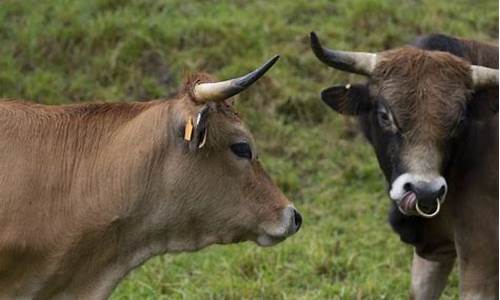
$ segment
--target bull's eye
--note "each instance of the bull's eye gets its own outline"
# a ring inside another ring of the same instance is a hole
[[[392,120],[390,116],[387,111],[380,109],[382,110],[378,110],[377,114],[377,118],[379,123],[381,127],[388,128],[392,126]]]
[[[250,147],[248,143],[242,142],[240,143],[236,143],[231,145],[230,147],[233,153],[237,156],[241,158],[251,159],[252,157],[252,152]]]

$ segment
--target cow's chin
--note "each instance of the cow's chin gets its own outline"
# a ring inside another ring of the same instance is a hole
[[[258,236],[255,242],[260,246],[265,247],[270,247],[275,245],[283,241],[288,237],[286,236],[273,236],[266,234],[262,234]]]
[[[295,232],[292,227],[294,226],[288,222],[283,222],[272,226],[266,226],[257,236],[255,241],[259,246],[266,247],[272,246],[277,244],[283,241],[288,237],[294,234]],[[290,220],[289,218],[285,220]]]

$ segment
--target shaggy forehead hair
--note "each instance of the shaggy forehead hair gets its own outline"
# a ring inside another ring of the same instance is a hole
[[[372,76],[375,95],[384,99],[391,109],[397,122],[405,135],[412,139],[416,139],[421,142],[442,140],[448,135],[465,110],[466,101],[470,98],[472,91],[472,83],[470,67],[466,62],[448,53],[436,51],[428,51],[410,47],[405,47],[380,53],[381,58],[376,67]]]

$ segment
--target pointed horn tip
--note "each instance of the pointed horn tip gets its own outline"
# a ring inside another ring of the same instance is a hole
[[[274,56],[265,63],[263,64],[265,65],[269,65],[267,66],[272,67],[280,58],[280,54],[277,54]]]
[[[318,38],[317,34],[313,31],[312,32],[311,30],[310,35],[311,40],[317,40]]]
[[[321,44],[319,40],[318,36],[313,30],[310,34],[310,39],[311,45],[313,49],[316,48],[321,48]]]
[[[252,72],[251,75],[252,73],[257,74],[261,74],[256,76],[254,81],[258,79],[263,75],[279,60],[280,56],[281,55],[277,54],[263,64],[257,69]],[[248,76],[249,74],[248,74],[244,76]]]
[[[314,31],[310,33],[310,40],[311,48],[313,51],[313,52],[318,59],[328,65],[329,65],[326,58],[325,57],[325,50],[321,44],[319,39],[316,33]]]

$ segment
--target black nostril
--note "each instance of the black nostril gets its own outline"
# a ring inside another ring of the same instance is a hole
[[[408,182],[403,185],[403,189],[407,192],[412,191],[414,191],[413,186],[410,182]]]
[[[294,208],[294,219],[295,229],[296,233],[300,228],[302,223],[302,217],[300,213],[296,210]]]
[[[443,185],[439,191],[438,194],[438,198],[441,198],[444,194],[446,190],[445,186]]]
[[[427,208],[433,211],[437,205],[436,203],[436,199],[441,199],[446,191],[446,187],[447,186],[443,185],[437,189],[431,185],[427,184],[420,185],[416,185],[414,191],[417,197],[418,203],[421,208]]]

